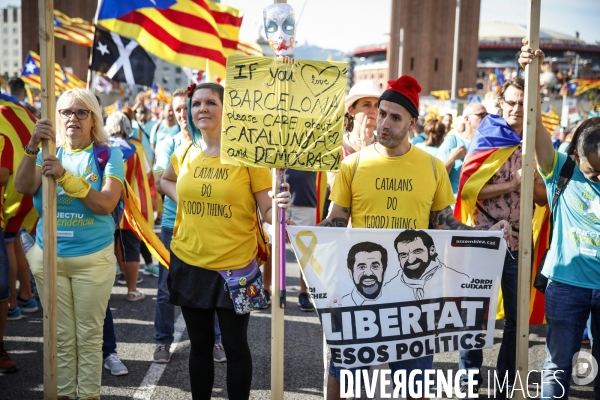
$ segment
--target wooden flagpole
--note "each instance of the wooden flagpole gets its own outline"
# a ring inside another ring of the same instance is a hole
[[[44,399],[49,400],[57,398],[57,270],[56,261],[57,253],[56,230],[56,185],[53,176],[42,176],[43,217],[43,268],[44,284],[43,305],[44,359],[43,363],[44,371]],[[55,114],[55,57],[53,19],[53,0],[38,0],[40,61],[42,116],[50,120],[56,127]],[[45,139],[42,143],[42,157],[56,154],[56,142]]]
[[[271,256],[272,258],[272,297],[273,300],[271,308],[271,400],[283,400],[284,394],[284,313],[285,309],[279,304],[280,300],[281,258],[281,253],[285,254],[285,241],[282,248],[281,237],[282,233],[279,228],[279,208],[273,198],[272,207],[272,224],[274,231]],[[272,190],[274,194],[280,193],[280,189],[282,170],[278,168],[274,170],[272,182]],[[274,3],[287,3],[287,0],[274,0]]]
[[[516,371],[522,379],[528,375],[529,327],[529,318],[531,287],[532,238],[533,194],[535,160],[534,159],[537,115],[539,106],[538,101],[539,82],[538,57],[526,67],[524,102],[524,118],[522,172],[520,210],[518,298],[517,305],[517,336],[516,359]],[[539,48],[541,0],[530,0],[528,34],[529,46],[535,49]],[[525,399],[523,391],[516,391],[516,398],[520,400]]]

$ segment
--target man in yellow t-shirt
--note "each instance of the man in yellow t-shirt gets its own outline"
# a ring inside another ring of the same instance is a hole
[[[347,227],[351,218],[353,228],[403,229],[427,229],[431,223],[434,229],[472,230],[477,228],[464,225],[455,219],[451,207],[455,201],[448,175],[442,161],[411,145],[407,134],[417,124],[420,86],[416,80],[409,76],[403,76],[396,80],[388,82],[388,87],[378,100],[377,142],[344,159],[330,198],[334,204],[328,218],[318,225],[324,226]],[[412,370],[432,369],[433,355],[420,358],[389,363],[393,372],[402,369],[409,375]],[[327,399],[340,399],[340,368],[330,364],[327,393]],[[501,221],[489,230],[503,230],[506,235],[510,234],[510,227],[506,221]],[[422,373],[415,380],[424,378]]]

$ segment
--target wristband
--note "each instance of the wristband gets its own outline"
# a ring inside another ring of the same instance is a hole
[[[26,144],[24,147],[23,145],[24,150],[26,155],[30,156],[30,158],[35,158],[41,149],[37,148],[36,151],[31,151]],[[34,157],[31,157],[32,156]]]
[[[26,151],[24,154],[24,156],[32,159],[36,159],[37,158],[37,154],[30,154],[30,153]]]
[[[85,198],[89,192],[91,188],[90,183],[86,181],[84,177],[76,177],[69,171],[65,169],[65,172],[60,178],[56,179],[57,184],[62,187],[67,195],[71,197],[78,198]]]

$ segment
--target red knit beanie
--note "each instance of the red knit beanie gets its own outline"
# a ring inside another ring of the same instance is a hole
[[[421,91],[421,87],[417,81],[412,77],[408,75],[404,75],[396,80],[392,80],[388,81],[388,86],[385,92],[380,97],[378,103],[384,100],[394,102],[401,105],[409,112],[411,116],[416,118],[419,114],[418,110],[419,106],[419,94]]]

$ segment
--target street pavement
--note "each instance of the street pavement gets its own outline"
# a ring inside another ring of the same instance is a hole
[[[110,305],[113,314],[118,345],[117,352],[129,370],[129,375],[114,377],[107,370],[103,370],[101,395],[103,399],[191,399],[188,365],[190,343],[180,311],[176,312],[176,331],[179,326],[182,331],[179,342],[169,364],[161,365],[151,363],[155,346],[153,339],[154,330],[153,326],[157,278],[144,275],[144,281],[137,287],[146,294],[146,299],[136,302],[125,301],[126,287],[117,285],[113,287]],[[283,328],[285,333],[284,381],[285,399],[323,399],[324,369],[322,332],[316,312],[305,313],[298,309],[297,300],[300,284],[299,269],[293,254],[288,248],[287,257],[287,306]],[[35,313],[27,314],[19,321],[8,321],[5,336],[5,346],[14,360],[18,363],[19,371],[11,374],[0,374],[0,400],[43,399],[43,366],[42,309]],[[253,375],[251,399],[270,399],[270,347],[271,325],[270,309],[253,312],[249,322],[248,335],[253,361]],[[534,326],[530,331],[529,371],[540,371],[545,358],[545,326]],[[502,333],[502,322],[497,322],[494,348],[484,350],[483,383],[480,398],[488,398],[488,372],[492,378]],[[213,399],[227,399],[226,363],[215,363],[215,374]],[[457,353],[436,354],[433,368],[443,370],[457,370]],[[570,399],[593,398],[592,383],[585,386],[572,386]],[[529,377],[529,392],[531,398],[541,398],[541,393],[536,394],[536,387],[541,381],[539,372],[532,372]],[[590,351],[589,346],[584,346],[585,351]]]

